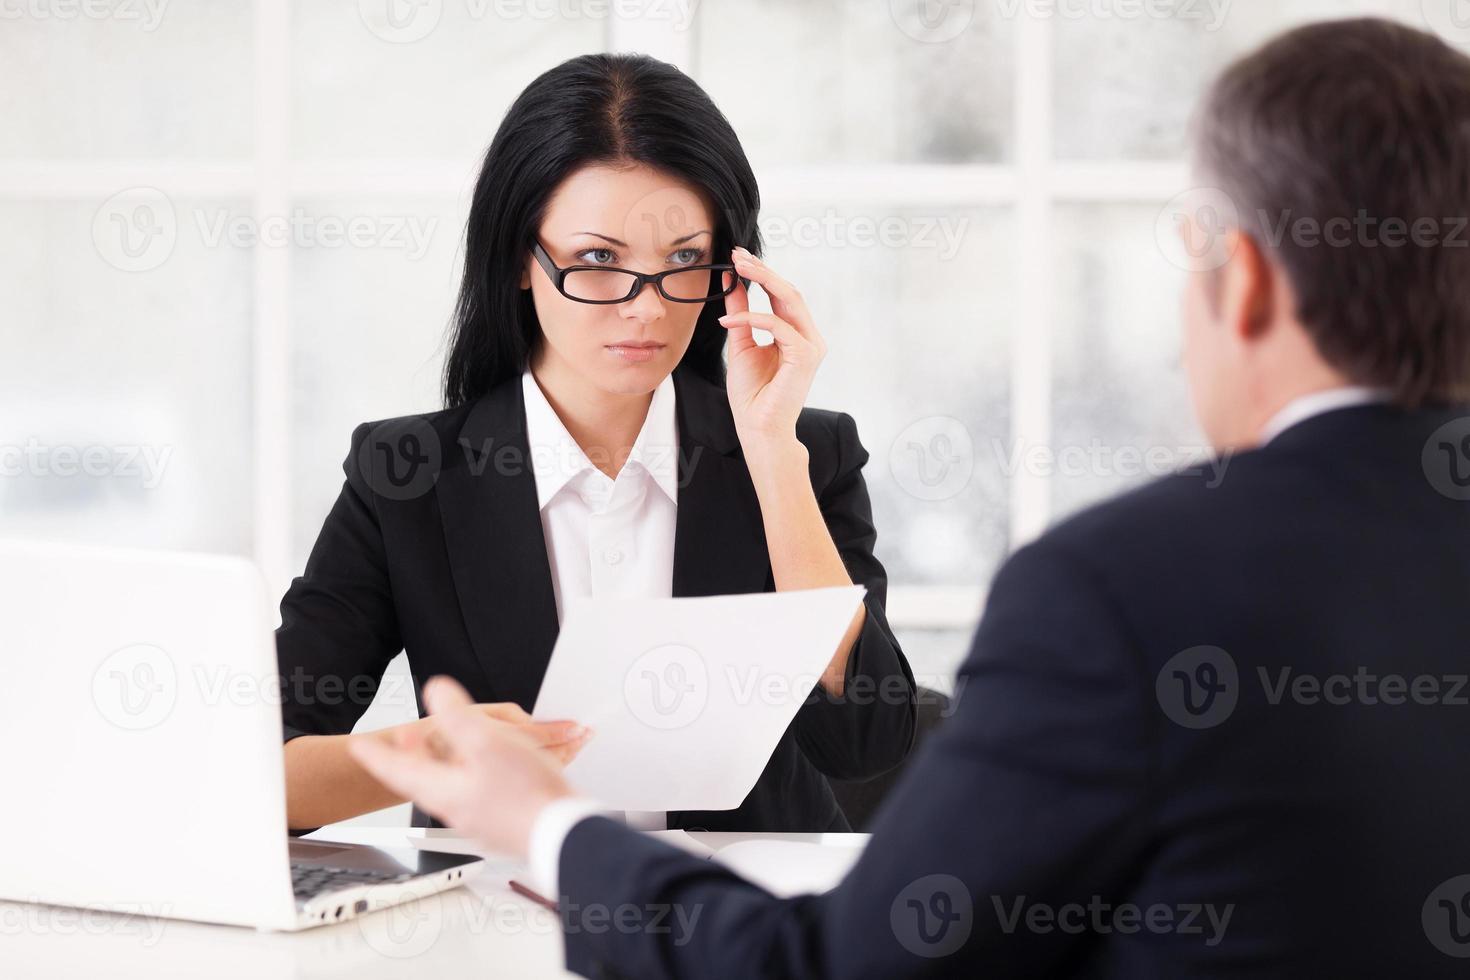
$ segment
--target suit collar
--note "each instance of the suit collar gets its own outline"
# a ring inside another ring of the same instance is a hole
[[[525,420],[523,394],[518,377],[498,384],[478,399],[469,411],[459,433],[458,442],[466,455],[485,453],[520,437],[524,442]]]
[[[723,455],[731,454],[740,448],[726,391],[701,377],[687,367],[680,366],[673,372],[672,377],[677,394],[676,403],[681,439],[685,445],[702,445]]]
[[[684,367],[674,371],[681,441],[679,498],[677,512],[672,594],[676,597],[750,593],[770,590],[772,583],[762,515],[751,476],[743,458],[726,391]]]
[[[1265,453],[1281,450],[1300,451],[1320,450],[1331,453],[1358,452],[1377,443],[1393,446],[1402,443],[1420,447],[1438,427],[1470,414],[1470,404],[1434,405],[1408,411],[1391,403],[1373,401],[1334,408],[1298,422],[1279,434],[1267,445],[1257,448]]]
[[[449,565],[466,631],[485,680],[476,695],[481,700],[513,701],[530,711],[558,628],[555,598],[525,433],[525,417],[519,376],[492,388],[471,407],[435,487]]]
[[[1264,426],[1259,442],[1263,446],[1268,444],[1281,434],[1295,426],[1315,417],[1346,408],[1388,402],[1393,398],[1390,390],[1363,386],[1341,386],[1311,393],[1292,400],[1276,413]]]

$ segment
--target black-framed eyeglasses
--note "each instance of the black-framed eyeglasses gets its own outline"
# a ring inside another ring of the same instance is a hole
[[[558,267],[538,240],[533,245],[533,255],[561,294],[575,301],[594,304],[616,304],[626,302],[638,295],[646,284],[653,284],[661,296],[670,301],[682,303],[703,303],[729,295],[735,288],[735,266],[731,264],[710,264],[684,267],[651,274],[604,266],[584,266]],[[739,276],[739,281],[749,288],[750,280]],[[731,274],[729,286],[725,285],[725,273]]]

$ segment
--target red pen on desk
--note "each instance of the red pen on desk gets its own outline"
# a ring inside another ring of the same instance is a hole
[[[517,881],[512,879],[508,882],[512,890],[526,898],[543,906],[554,912],[559,911],[556,903]]]

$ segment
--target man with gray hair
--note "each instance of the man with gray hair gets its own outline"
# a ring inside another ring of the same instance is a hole
[[[1199,419],[1218,452],[1236,454],[1220,483],[1195,472],[1170,477],[1072,519],[1012,556],[997,576],[961,677],[954,716],[918,753],[876,818],[871,842],[855,869],[830,893],[779,899],[712,863],[674,850],[603,817],[527,744],[476,712],[454,681],[436,678],[424,692],[452,747],[446,754],[364,740],[352,750],[382,781],[496,850],[527,855],[542,887],[560,899],[570,968],[591,975],[711,977],[1161,977],[1464,976],[1470,949],[1470,789],[1463,759],[1470,736],[1466,644],[1470,636],[1470,357],[1470,60],[1431,36],[1383,20],[1316,24],[1283,36],[1231,67],[1208,93],[1196,128],[1197,172],[1220,203],[1181,231],[1209,260],[1189,277],[1183,307],[1186,370]],[[621,909],[669,911],[619,927]]]

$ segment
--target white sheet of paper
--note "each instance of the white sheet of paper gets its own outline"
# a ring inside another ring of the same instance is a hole
[[[862,585],[783,592],[659,599],[584,598],[569,604],[532,714],[536,720],[573,720],[592,727],[594,735],[565,772],[575,788],[612,808],[628,810],[724,810],[737,808],[749,793],[779,741],[834,654],[866,591]]]
[[[825,844],[776,840],[752,840],[731,844],[716,851],[712,858],[781,898],[802,894],[826,892],[836,886],[857,862],[866,846],[866,839],[843,844]]]

